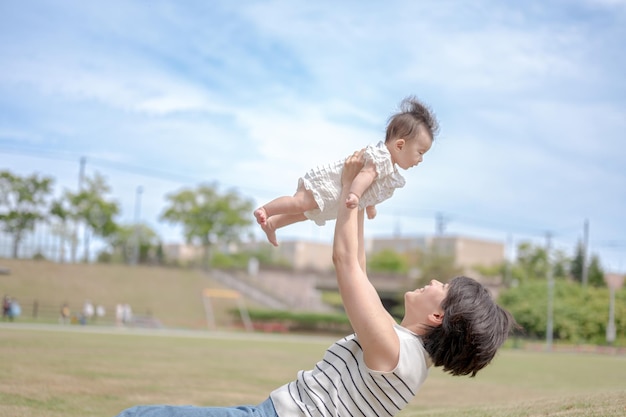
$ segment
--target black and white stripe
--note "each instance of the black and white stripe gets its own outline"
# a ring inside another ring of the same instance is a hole
[[[279,416],[291,417],[295,411],[299,411],[299,415],[309,417],[392,417],[405,407],[415,395],[426,376],[427,368],[424,349],[417,337],[398,326],[397,331],[400,338],[401,350],[398,367],[392,372],[377,372],[369,370],[364,364],[362,348],[356,337],[352,336],[343,339],[330,346],[322,359],[312,370],[299,372],[296,380],[275,391],[272,395]],[[285,390],[289,395],[284,395]]]

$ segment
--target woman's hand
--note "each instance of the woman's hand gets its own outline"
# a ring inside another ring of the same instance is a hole
[[[341,180],[344,187],[349,186],[364,166],[365,162],[364,153],[364,148],[359,151],[355,151],[351,156],[349,156],[346,160],[343,167]]]

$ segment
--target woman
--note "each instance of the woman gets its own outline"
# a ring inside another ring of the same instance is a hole
[[[366,276],[363,231],[364,211],[340,204],[333,244],[333,261],[335,265],[338,285],[345,309],[355,333],[338,341],[329,347],[321,361],[308,371],[300,371],[295,380],[274,390],[266,401],[256,406],[222,407],[166,406],[138,406],[122,412],[118,417],[143,416],[219,417],[256,416],[260,417],[329,416],[394,416],[409,403],[425,380],[430,366],[440,366],[453,375],[474,375],[491,361],[509,333],[514,321],[510,314],[495,304],[486,288],[471,278],[458,277],[445,284],[433,280],[429,285],[405,294],[405,314],[399,326],[385,310],[378,295]],[[347,158],[342,175],[342,201],[347,198],[352,181],[364,165],[363,150]]]

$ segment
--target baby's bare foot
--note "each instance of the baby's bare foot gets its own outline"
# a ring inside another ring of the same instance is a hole
[[[257,221],[257,223],[263,226],[267,224],[267,215],[265,210],[262,206],[254,211],[254,215]]]
[[[273,228],[269,222],[264,223],[266,224],[261,224],[261,227],[263,231],[264,231],[266,235],[268,240],[272,245],[277,247],[278,245],[276,237],[275,228]]]

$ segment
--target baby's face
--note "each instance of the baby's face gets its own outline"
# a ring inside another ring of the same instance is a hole
[[[397,145],[395,147],[395,163],[403,169],[406,170],[415,166],[422,162],[423,156],[430,148],[432,144],[432,140],[425,130],[421,130],[418,136],[411,140],[398,141]]]

